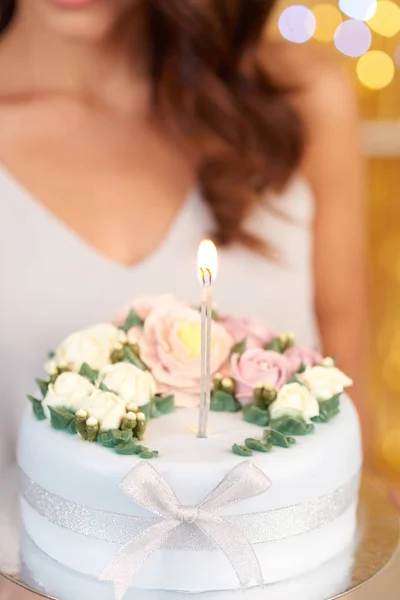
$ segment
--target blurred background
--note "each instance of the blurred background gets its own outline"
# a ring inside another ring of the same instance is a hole
[[[293,43],[315,45],[332,54],[348,74],[358,95],[363,122],[363,140],[368,169],[368,194],[369,240],[372,310],[372,350],[370,360],[370,399],[378,424],[374,454],[377,467],[388,481],[400,482],[400,0],[304,0],[300,2],[282,0],[276,10],[271,23],[272,35],[283,37]]]

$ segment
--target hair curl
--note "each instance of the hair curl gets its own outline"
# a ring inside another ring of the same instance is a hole
[[[303,145],[302,129],[298,117],[287,101],[287,93],[268,76],[258,59],[267,21],[276,0],[145,0],[147,5],[154,108],[163,118],[167,118],[193,144],[199,158],[198,181],[205,200],[213,214],[216,228],[215,237],[220,245],[239,243],[258,250],[268,251],[268,247],[245,229],[246,218],[268,190],[279,190],[285,185],[299,163]],[[16,6],[15,0],[0,0],[0,30],[4,30],[12,20]]]

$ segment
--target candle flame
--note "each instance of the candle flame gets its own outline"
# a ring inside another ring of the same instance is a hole
[[[204,278],[203,275],[205,272],[209,272],[212,283],[215,279],[217,274],[218,262],[218,255],[216,247],[211,240],[203,240],[199,246],[198,255],[198,266],[200,279],[202,282]]]

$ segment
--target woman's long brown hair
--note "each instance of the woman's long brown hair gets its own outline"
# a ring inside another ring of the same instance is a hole
[[[256,249],[269,249],[244,228],[246,218],[268,190],[281,190],[296,168],[302,153],[302,130],[299,120],[287,101],[287,93],[270,78],[259,62],[260,50],[267,20],[276,0],[142,0],[147,3],[154,105],[160,116],[167,118],[194,146],[199,157],[198,180],[204,198],[213,214],[216,228],[215,237],[220,244],[240,243]],[[12,19],[15,9],[15,0],[0,0],[0,30],[6,28]]]

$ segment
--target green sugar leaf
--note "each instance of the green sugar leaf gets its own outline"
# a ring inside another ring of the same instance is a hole
[[[245,446],[234,444],[232,447],[232,452],[237,455],[240,456],[249,457],[253,455],[253,451]]]
[[[116,446],[123,445],[131,441],[132,439],[132,430],[124,430],[114,429],[116,430],[111,430],[108,432],[115,447]]]
[[[173,413],[175,408],[175,404],[174,403],[175,399],[175,395],[164,396],[166,397],[157,396],[151,399],[148,403],[144,405],[139,407],[140,411],[145,415],[146,421],[149,421],[154,418],[157,418]]]
[[[246,422],[254,424],[263,427],[267,426],[269,423],[269,412],[258,407],[254,405],[250,405],[243,408],[243,418]]]
[[[128,456],[139,455],[140,457],[149,459],[158,456],[158,451],[151,451],[146,447],[137,443],[138,442],[137,438],[132,437],[132,431],[124,430],[125,431],[115,430],[111,430],[106,432],[101,432],[97,438],[97,442],[107,448],[114,449],[117,454]]]
[[[95,385],[98,378],[99,373],[98,371],[91,368],[87,363],[83,363],[79,372],[79,375],[86,378],[87,379],[94,385]]]
[[[74,418],[69,424],[66,429],[67,433],[71,434],[72,435],[76,435],[77,433],[76,423]]]
[[[148,403],[140,407],[140,411],[145,415],[146,421],[150,421],[153,417],[154,412],[155,412],[154,408],[155,404],[154,400],[150,400]]]
[[[268,452],[272,449],[273,445],[272,443],[265,441],[252,438],[247,438],[245,441],[245,446],[249,449],[255,451],[264,453]]]
[[[138,368],[144,371],[148,370],[147,367],[137,354],[134,353],[130,348],[126,346],[123,351],[123,360],[132,364]]]
[[[302,362],[297,372],[299,374],[301,374],[305,372],[307,368],[307,367],[306,363]]]
[[[296,383],[305,387],[306,387],[304,382],[295,375],[289,379],[287,383],[289,384],[292,383]]]
[[[264,347],[265,350],[271,350],[281,354],[283,353],[282,350],[282,345],[279,339],[280,338],[276,338],[272,340],[267,344]]]
[[[119,395],[114,392],[114,391],[110,389],[102,382],[101,382],[98,387],[100,391],[110,393],[114,393],[112,394]]]
[[[75,414],[71,411],[65,408],[48,406],[50,413],[51,423],[52,427],[56,430],[62,430],[67,432],[71,434],[76,434],[77,432],[75,422]]]
[[[155,450],[155,451],[146,450],[142,452],[139,454],[140,458],[148,460],[149,459],[157,458],[159,456],[159,452]]]
[[[131,328],[136,327],[143,327],[144,323],[144,322],[137,314],[134,310],[135,309],[131,309],[126,319],[124,325],[120,328],[126,333],[128,333]]]
[[[43,399],[44,398],[45,398],[48,392],[48,390],[50,383],[51,382],[47,381],[41,379],[37,379],[35,380],[40,390]]]
[[[264,432],[264,436],[267,442],[273,444],[274,446],[278,446],[284,448],[289,448],[296,443],[296,440],[292,437],[287,436],[278,431],[274,430],[275,429],[271,429]]]
[[[308,424],[300,415],[292,416],[287,415],[270,421],[270,424],[273,429],[283,434],[287,435],[291,435],[300,436],[307,435],[313,433],[315,428],[313,424]]]
[[[210,406],[210,410],[217,412],[222,412],[235,413],[241,411],[241,405],[232,394],[227,393],[221,390],[217,390],[212,394]]]
[[[106,431],[108,432],[100,432],[97,438],[97,442],[103,446],[107,448],[114,448],[115,446],[113,439],[113,438],[110,431]]]
[[[243,340],[239,342],[234,346],[232,350],[232,354],[237,354],[241,355],[246,351],[247,347],[247,338],[244,338]]]
[[[320,400],[319,403],[320,411],[320,415],[312,419],[313,422],[318,423],[326,423],[332,420],[340,411],[340,400],[341,394],[337,394],[328,400]]]
[[[47,359],[50,360],[51,360],[56,357],[56,353],[53,351],[49,351],[47,355]]]
[[[46,416],[43,408],[42,401],[37,399],[32,396],[28,395],[27,397],[31,404],[35,418],[40,421],[46,420]]]
[[[129,456],[134,455],[138,455],[147,450],[146,449],[146,448],[136,443],[132,440],[128,442],[127,443],[116,446],[115,450],[117,454],[122,455]]]
[[[152,400],[159,416],[167,415],[173,413],[175,408],[174,399],[175,401],[175,396],[173,395],[162,397],[157,397]],[[142,410],[142,407],[139,408]]]

